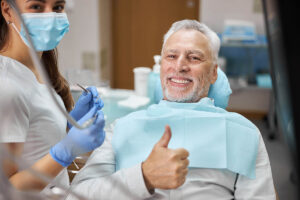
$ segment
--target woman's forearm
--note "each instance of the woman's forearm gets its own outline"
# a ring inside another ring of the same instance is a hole
[[[28,170],[23,170],[17,172],[11,176],[10,175],[9,179],[11,183],[16,189],[23,190],[42,190],[48,183],[42,180],[33,174]],[[36,162],[31,168],[39,173],[43,174],[49,177],[49,178],[53,178],[59,174],[60,172],[64,167],[58,163],[53,159],[49,153],[48,154]]]

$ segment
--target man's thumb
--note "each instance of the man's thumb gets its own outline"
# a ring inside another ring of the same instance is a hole
[[[167,148],[172,134],[171,135],[171,130],[170,126],[166,125],[164,134],[163,135],[160,140],[159,140],[157,144],[158,144],[158,146]]]

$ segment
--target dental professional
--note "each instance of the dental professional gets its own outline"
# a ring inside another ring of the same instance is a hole
[[[4,169],[12,185],[16,188],[22,190],[41,190],[46,187],[52,188],[57,185],[69,187],[69,179],[66,167],[72,163],[76,156],[92,151],[103,143],[105,137],[104,126],[105,122],[101,109],[104,103],[98,98],[98,93],[95,87],[88,87],[89,92],[83,92],[75,106],[73,101],[68,83],[60,73],[57,64],[57,58],[56,47],[65,34],[69,31],[69,24],[67,16],[64,10],[66,0],[1,0],[0,33],[0,143],[8,148],[12,154],[21,158],[23,163],[20,165],[8,159],[4,162]],[[16,4],[22,13],[22,17],[29,31],[34,47],[43,63],[50,78],[55,96],[59,102],[80,125],[95,116],[95,121],[86,129],[80,130],[67,123],[66,119],[53,101],[39,73],[33,64],[29,52],[29,48],[25,33],[20,21],[12,7],[12,2]],[[27,167],[54,179],[48,185],[30,172]]]
[[[164,96],[160,103],[152,105],[145,110],[134,112],[116,121],[115,125],[112,130],[108,130],[104,144],[93,152],[86,164],[74,178],[72,184],[72,189],[92,199],[120,199],[124,200],[151,199],[196,200],[200,199],[211,200],[226,200],[230,199],[243,200],[272,200],[276,199],[270,163],[264,143],[258,128],[243,116],[225,110],[231,90],[226,76],[219,71],[217,61],[220,41],[216,33],[205,25],[195,20],[183,20],[174,23],[165,35],[162,50],[161,70],[160,77]]]

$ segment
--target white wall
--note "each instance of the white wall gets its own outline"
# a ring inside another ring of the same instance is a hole
[[[112,12],[111,14],[112,6],[112,1],[110,0],[99,0],[99,6],[100,28],[101,32],[100,33],[100,60],[101,58],[100,67],[101,75],[100,77],[102,82],[106,82],[107,84],[111,80],[112,74],[112,18],[111,20]]]
[[[99,54],[99,32],[100,32],[98,11],[99,9],[98,0],[89,0],[87,1],[83,0],[67,0],[67,5],[69,1],[71,1],[74,5],[69,12],[67,9],[68,18],[70,23],[70,31],[63,39],[59,45],[58,49],[59,53],[59,65],[62,73],[66,76],[66,70],[71,69],[83,69],[83,59],[82,55],[87,52],[94,54],[96,71],[95,74],[99,76],[99,65],[100,61]]]
[[[254,22],[256,26],[256,30],[258,34],[265,34],[264,21],[263,14],[260,12],[254,12],[254,4],[259,2],[261,0],[201,0],[200,9],[200,21],[206,24],[215,31],[221,33],[223,30],[223,25],[224,19],[232,19],[245,20]]]

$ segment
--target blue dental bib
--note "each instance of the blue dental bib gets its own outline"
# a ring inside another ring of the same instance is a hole
[[[214,106],[213,100],[206,97],[195,103],[179,103],[166,101],[162,100],[159,104],[155,104],[151,106],[146,110],[138,111],[130,114],[118,120],[114,129],[114,133],[112,143],[116,156],[116,170],[131,167],[146,160],[154,146],[162,136],[164,132],[165,125],[170,125],[172,133],[172,137],[168,147],[173,149],[178,148],[184,148],[189,151],[190,168],[202,168],[227,169],[231,171],[248,177],[254,180],[257,153],[259,138],[259,132],[255,125],[239,114],[228,112],[221,108]]]

